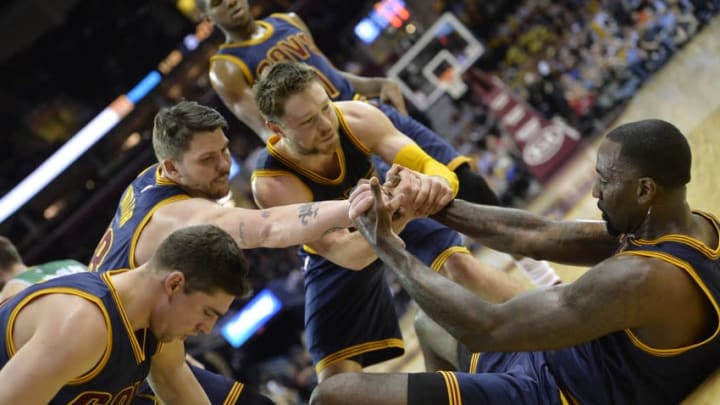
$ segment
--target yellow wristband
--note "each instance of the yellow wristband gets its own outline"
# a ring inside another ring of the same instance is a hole
[[[454,197],[458,193],[459,185],[458,179],[455,173],[446,166],[434,159],[420,148],[417,144],[411,143],[402,147],[393,160],[393,163],[409,168],[430,176],[438,176],[444,178],[448,183],[453,192]]]

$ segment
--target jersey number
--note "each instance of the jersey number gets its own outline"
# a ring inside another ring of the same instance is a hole
[[[98,271],[98,270],[102,264],[111,248],[113,240],[113,230],[111,225],[104,234],[95,250],[88,267],[89,271]]]

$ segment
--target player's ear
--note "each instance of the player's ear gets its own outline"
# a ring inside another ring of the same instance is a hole
[[[184,274],[180,271],[172,271],[167,274],[164,280],[164,288],[167,295],[171,295],[179,291],[182,291],[185,279],[184,278]]]
[[[178,167],[177,162],[171,159],[165,159],[160,162],[160,164],[162,167],[163,173],[168,177],[174,180],[180,175]]]
[[[638,179],[637,193],[638,203],[648,203],[652,201],[656,194],[658,185],[653,178],[649,177],[643,177]]]
[[[281,136],[285,135],[283,133],[282,128],[279,124],[273,121],[265,121],[265,126],[276,134],[280,136]]]

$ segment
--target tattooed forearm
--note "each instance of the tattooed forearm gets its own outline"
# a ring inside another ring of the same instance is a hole
[[[298,212],[298,217],[303,225],[307,225],[309,220],[316,218],[319,210],[317,203],[309,203],[303,204],[299,207]]]

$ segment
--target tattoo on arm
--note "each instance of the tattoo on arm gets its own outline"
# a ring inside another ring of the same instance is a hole
[[[299,209],[298,217],[303,225],[307,225],[309,220],[309,219],[316,218],[319,209],[315,203],[307,203],[300,206]]]
[[[265,218],[269,218],[271,215],[269,211],[266,210],[261,212],[261,217],[267,219]]]

